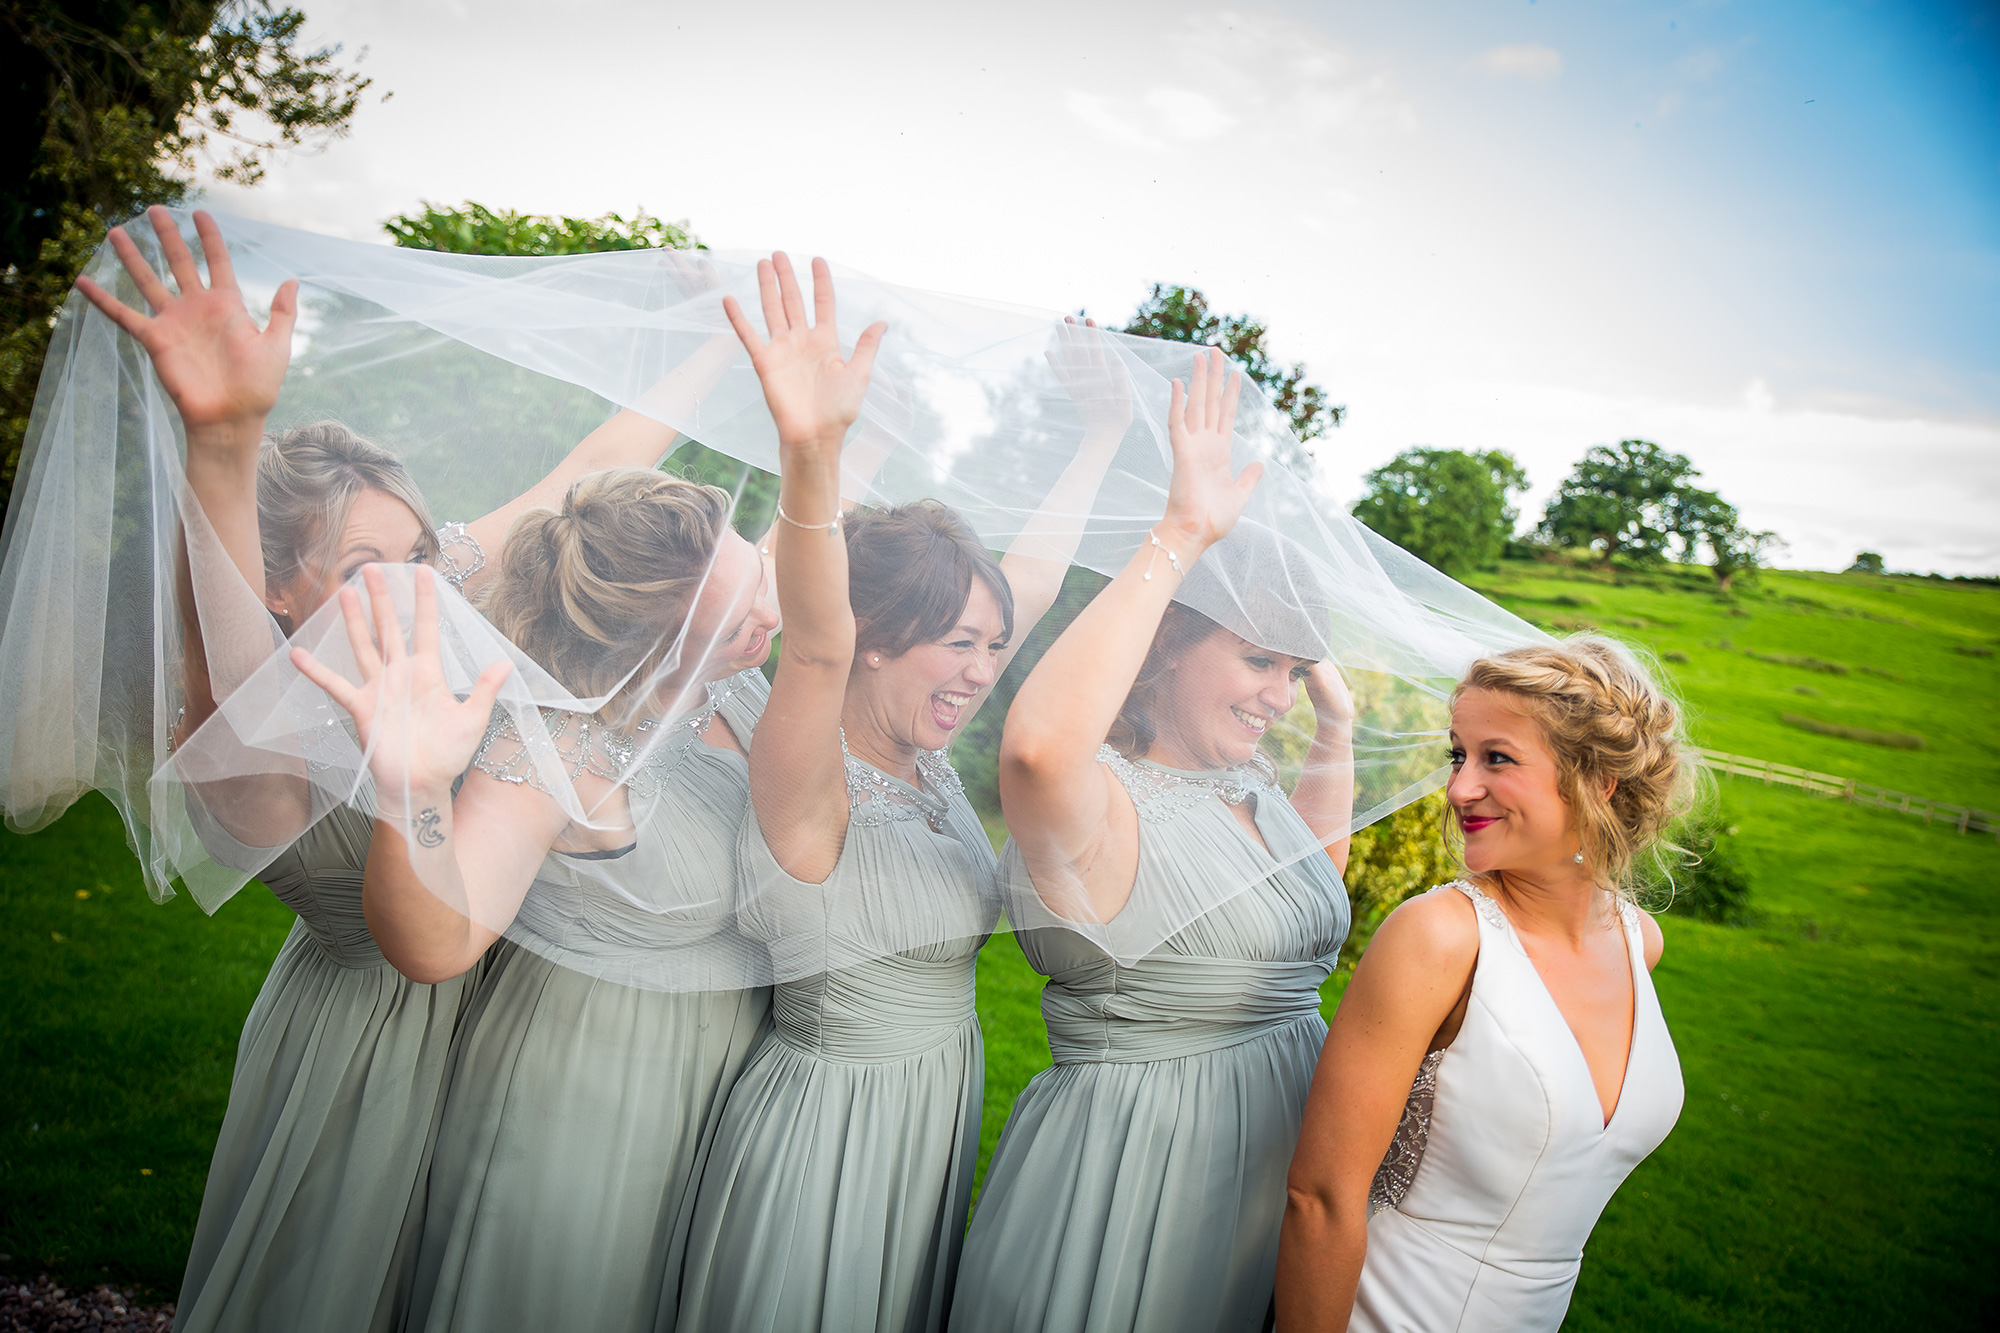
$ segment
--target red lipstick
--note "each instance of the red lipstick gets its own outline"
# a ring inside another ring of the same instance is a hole
[[[1467,834],[1476,833],[1498,821],[1496,817],[1489,817],[1460,815],[1461,829]]]

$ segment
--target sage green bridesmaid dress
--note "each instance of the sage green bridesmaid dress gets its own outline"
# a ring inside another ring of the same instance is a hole
[[[218,863],[255,873],[297,917],[247,1018],[173,1324],[178,1333],[281,1329],[333,1333],[399,1328],[416,1260],[431,1162],[452,1042],[485,961],[462,976],[433,986],[411,982],[389,965],[371,938],[362,909],[362,882],[373,829],[373,793],[365,785],[354,806],[336,807],[275,858],[234,838],[192,800],[186,812],[203,845]],[[461,592],[469,569],[447,558],[440,570]]]
[[[694,1185],[724,1097],[768,1026],[769,988],[740,989],[746,969],[730,959],[753,946],[732,936],[736,836],[749,800],[744,755],[696,741],[661,760],[660,782],[631,850],[638,872],[625,882],[658,887],[652,912],[618,900],[580,871],[579,863],[606,856],[549,857],[477,991],[453,1059],[408,1327],[429,1330],[650,1330],[674,1320],[674,1298]],[[727,683],[711,706],[746,750],[769,690],[761,674],[751,670]],[[693,985],[701,968],[739,988],[668,992],[659,984]]]
[[[414,1264],[451,1042],[472,989],[474,973],[432,986],[410,982],[385,961],[368,932],[361,906],[362,877],[372,833],[372,813],[345,806],[334,809],[259,872],[262,880],[297,916],[243,1028],[226,1112],[208,1178],[173,1327],[186,1333],[283,1329],[340,1333],[397,1328]],[[190,814],[212,856],[223,864],[256,865],[265,854],[242,845],[191,806]]]
[[[940,751],[922,757],[920,790],[851,758],[846,762],[852,817],[838,864],[822,886],[793,880],[776,865],[752,811],[739,842],[742,883],[759,887],[744,908],[745,929],[764,933],[783,969],[790,947],[863,956],[890,937],[926,943],[774,987],[774,1031],[732,1090],[698,1193],[680,1300],[680,1330],[938,1330],[948,1310],[976,1161],[983,1090],[983,1047],[974,1008],[976,954],[997,915],[992,848]]]
[[[1272,1297],[1287,1172],[1325,1030],[1318,997],[1349,926],[1348,902],[1339,874],[1278,788],[1269,785],[1250,798],[1263,846],[1249,836],[1211,786],[1250,772],[1182,773],[1115,754],[1100,754],[1132,793],[1140,818],[1135,899],[1193,881],[1249,883],[1247,889],[1185,927],[1136,965],[1120,967],[1079,934],[1060,928],[1025,931],[1018,938],[1032,965],[1049,978],[1042,1000],[1054,1062],[1018,1098],[991,1162],[966,1245],[952,1316],[953,1330],[1138,1330],[1198,1333],[1262,1328]],[[1010,894],[1034,892],[1011,844],[1001,867]]]

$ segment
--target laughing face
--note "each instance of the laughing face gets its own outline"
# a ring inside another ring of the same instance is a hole
[[[1250,761],[1267,729],[1294,706],[1300,683],[1310,671],[1313,662],[1256,645],[1227,630],[1218,629],[1179,654],[1168,666],[1169,678],[1159,697],[1162,712],[1153,759],[1172,768],[1209,769],[1233,767]]]
[[[983,581],[975,579],[967,602],[953,628],[935,642],[921,643],[897,657],[865,652],[857,665],[856,680],[865,692],[867,710],[888,738],[924,750],[942,749],[956,736],[969,709],[996,678],[998,658],[1006,646],[1006,627],[998,601]]]
[[[1448,799],[1464,835],[1466,868],[1476,873],[1510,872],[1540,877],[1570,873],[1580,843],[1573,828],[1570,808],[1560,792],[1558,766],[1537,721],[1521,709],[1516,699],[1504,693],[1475,689],[1462,692],[1453,708],[1451,738],[1452,777],[1447,788]]]

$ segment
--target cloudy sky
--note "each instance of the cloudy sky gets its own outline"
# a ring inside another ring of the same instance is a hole
[[[1410,445],[1511,450],[1531,473],[1530,515],[1588,445],[1639,435],[1687,454],[1752,523],[1787,538],[1783,564],[1836,569],[1867,547],[1899,569],[2000,573],[2000,24],[1980,4],[1459,0],[1192,5],[1176,0],[981,3],[632,3],[625,0],[300,0],[316,38],[342,42],[377,82],[348,139],[280,166],[255,191],[215,190],[213,207],[374,241],[384,218],[427,200],[584,215],[639,208],[689,222],[712,247],[811,251],[896,282],[1123,320],[1154,280],[1199,285],[1218,308],[1262,316],[1282,357],[1304,362],[1352,415],[1318,451],[1329,502],[1352,502],[1364,473]]]

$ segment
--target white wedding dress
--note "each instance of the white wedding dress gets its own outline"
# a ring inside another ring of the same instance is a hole
[[[1442,1330],[1555,1330],[1563,1321],[1580,1268],[1583,1246],[1605,1205],[1632,1169],[1663,1141],[1678,1118],[1684,1094],[1680,1065],[1645,964],[1637,911],[1620,903],[1634,987],[1633,1031],[1625,1078],[1608,1125],[1584,1054],[1498,903],[1462,881],[1431,892],[1464,892],[1475,905],[1481,945],[1463,1025],[1450,1046],[1428,1059],[1379,1180],[1350,1333],[1435,1333]]]

